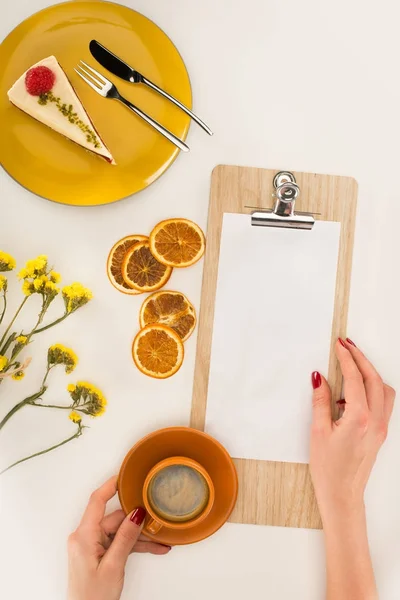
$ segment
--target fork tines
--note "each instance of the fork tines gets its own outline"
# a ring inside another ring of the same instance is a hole
[[[106,95],[107,92],[113,84],[102,75],[83,61],[81,60],[77,68],[74,69],[77,74],[93,89],[97,92],[102,95]]]

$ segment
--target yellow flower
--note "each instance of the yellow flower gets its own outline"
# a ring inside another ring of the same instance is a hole
[[[50,294],[58,294],[60,290],[59,289],[55,284],[53,281],[47,281],[44,289],[45,293]]]
[[[72,411],[69,415],[69,419],[74,423],[78,424],[80,423],[82,419],[80,415],[75,411]]]
[[[25,280],[22,287],[22,290],[25,295],[28,296],[32,295],[35,291],[35,289],[32,282]]]
[[[62,290],[64,300],[67,313],[71,313],[85,304],[91,300],[93,296],[91,291],[87,288],[85,288],[81,283],[76,282],[68,286],[65,286]]]
[[[8,363],[9,362],[7,357],[3,355],[0,355],[0,372],[5,371],[3,370],[7,367]]]
[[[5,292],[7,289],[7,279],[4,275],[0,275],[0,291],[4,290]]]
[[[93,412],[91,414],[91,416],[95,417],[104,415],[106,402],[101,404],[97,406],[94,405],[93,410],[92,408]]]
[[[10,376],[14,380],[19,380],[23,379],[25,375],[24,371],[19,371]]]
[[[9,254],[5,252],[1,251],[0,252],[0,271],[8,271],[13,270],[16,266],[16,262],[14,258]]]
[[[46,296],[51,300],[61,291],[57,287],[53,281],[49,280],[48,276],[45,273],[40,275],[39,274],[31,276],[32,275],[27,274],[27,269],[23,269],[19,274],[20,278],[24,279],[23,290],[26,295],[30,295],[33,293],[39,293]]]
[[[52,271],[50,271],[49,276],[51,281],[56,284],[61,282],[61,276],[58,272]]]
[[[13,352],[14,353],[20,351],[28,342],[28,337],[23,335],[19,335],[15,340],[15,346]]]
[[[76,385],[76,386],[86,390],[89,391],[94,391],[95,389],[95,387],[90,383],[86,381],[78,381]]]
[[[39,276],[45,274],[47,266],[47,256],[43,255],[39,255],[38,257],[34,259],[28,260],[24,269],[19,274],[21,278],[32,277]]]
[[[102,415],[104,413],[107,402],[102,392],[91,383],[84,381],[78,381],[74,390],[70,390],[68,385],[68,390],[74,403],[73,406],[79,406],[80,411],[94,417]]]
[[[29,277],[32,278],[40,276],[45,274],[47,266],[47,256],[41,255],[36,258],[27,261],[25,268],[21,269],[18,275],[19,279],[25,279]]]
[[[65,371],[68,375],[74,370],[78,361],[78,357],[73,350],[64,346],[60,344],[53,344],[48,350],[48,361],[49,365],[64,364],[65,366]]]
[[[71,393],[75,392],[76,386],[73,384],[69,384],[67,387],[67,391]]]
[[[43,275],[36,277],[33,282],[33,285],[36,292],[42,292],[45,285],[48,281],[48,279],[46,275]]]
[[[30,277],[29,276],[28,272],[26,268],[24,268],[19,271],[18,276],[19,279],[24,279],[28,277]]]

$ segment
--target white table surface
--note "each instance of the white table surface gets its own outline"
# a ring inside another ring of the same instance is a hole
[[[127,0],[127,4],[151,18],[170,35],[185,59],[193,84],[194,108],[216,132],[212,139],[193,126],[188,139],[192,152],[180,158],[160,180],[138,196],[116,204],[95,209],[73,209],[36,198],[0,171],[1,247],[17,256],[19,263],[41,252],[48,254],[68,280],[80,280],[95,291],[95,301],[64,324],[37,338],[31,352],[36,359],[23,383],[9,382],[2,387],[2,412],[39,384],[46,347],[57,340],[74,346],[81,359],[75,378],[93,379],[104,391],[110,403],[107,411],[79,441],[11,472],[1,480],[1,557],[0,596],[9,600],[57,600],[66,597],[66,537],[76,524],[91,490],[119,468],[119,462],[135,440],[160,426],[188,424],[195,354],[195,336],[188,343],[186,360],[179,374],[164,383],[145,378],[132,365],[129,353],[140,301],[114,292],[104,276],[105,255],[113,242],[127,232],[148,232],[157,220],[175,215],[188,217],[206,227],[210,173],[215,164],[224,163],[352,175],[360,184],[348,334],[370,355],[388,382],[400,389],[398,348],[400,292],[398,258],[400,254],[400,221],[398,169],[400,122],[398,6],[395,0],[369,4],[361,0],[338,0],[329,3],[316,0],[201,0]],[[174,549],[167,558],[135,557],[129,566],[124,599],[149,600],[228,599],[319,600],[324,597],[324,564],[321,532],[235,525],[228,525],[211,539],[191,547]],[[396,406],[388,439],[368,487],[367,504],[372,551],[381,600],[398,600],[400,593],[400,482],[400,409]],[[24,409],[4,431],[1,454],[16,458],[71,429],[63,416]],[[1,38],[29,14],[53,3],[46,0],[15,0],[2,8]],[[173,275],[172,284],[189,295],[199,309],[202,264]],[[53,390],[62,390],[67,380],[60,372],[52,380]]]

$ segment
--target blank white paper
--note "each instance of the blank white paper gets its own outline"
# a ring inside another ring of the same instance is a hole
[[[317,221],[312,230],[294,230],[252,226],[250,216],[241,214],[225,214],[223,219],[214,322],[206,419],[206,431],[220,440],[234,457],[240,458],[308,463],[309,459],[309,436],[311,420],[311,372],[317,370],[326,375],[328,370],[340,231],[340,223]]]

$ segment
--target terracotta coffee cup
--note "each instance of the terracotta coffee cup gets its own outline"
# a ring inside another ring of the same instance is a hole
[[[202,465],[190,458],[178,456],[168,458],[156,464],[147,475],[143,487],[143,501],[150,519],[146,523],[144,527],[144,533],[157,534],[162,527],[170,529],[187,529],[195,526],[202,522],[209,514],[213,506],[215,498],[214,486],[211,478]]]

